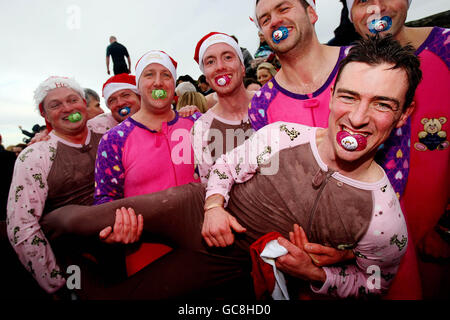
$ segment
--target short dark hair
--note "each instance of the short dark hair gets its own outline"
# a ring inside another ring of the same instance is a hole
[[[208,84],[208,82],[206,80],[206,76],[202,74],[202,75],[199,76],[198,81],[199,84],[203,83]]]
[[[384,37],[374,36],[358,40],[354,46],[350,50],[347,56],[340,62],[339,69],[336,77],[335,86],[338,82],[341,74],[346,65],[352,62],[358,62],[365,63],[371,66],[381,65],[385,63],[394,65],[391,69],[401,69],[406,72],[408,80],[408,89],[405,96],[405,103],[403,107],[403,111],[413,102],[416,89],[422,78],[422,72],[420,69],[420,59],[414,54],[415,50],[413,46],[409,45],[403,46],[390,34]]]

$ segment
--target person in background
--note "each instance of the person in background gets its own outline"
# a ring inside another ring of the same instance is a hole
[[[23,129],[21,125],[18,126],[22,133],[28,137],[28,139],[26,138],[23,139],[23,142],[27,144],[33,139],[35,135],[42,131],[45,127],[46,126],[40,126],[39,124],[35,124],[32,128],[32,132],[27,131]]]
[[[2,137],[0,134],[0,161],[1,173],[0,186],[0,221],[5,221],[6,217],[6,205],[14,168],[14,164],[16,160],[16,156],[14,152],[9,151],[5,149],[2,143]]]
[[[190,82],[180,82],[176,87],[175,91],[176,95],[176,96],[180,98],[184,93],[189,92],[197,92],[197,90],[195,86]]]
[[[240,47],[242,54],[244,58],[244,63],[246,70],[246,76],[252,76],[252,65],[253,57],[247,48],[241,47]],[[235,35],[231,35],[232,38],[238,43],[240,43]]]
[[[354,27],[352,23],[349,19],[349,12],[346,0],[339,0],[343,7],[341,13],[340,23],[338,27],[334,31],[334,37],[326,43],[331,46],[347,46],[359,39],[360,39],[360,35],[356,32]]]
[[[255,91],[255,92],[260,90],[261,89],[261,85],[256,79],[252,78],[245,78],[244,81],[244,85],[247,90],[251,91]]]
[[[265,40],[265,34],[260,31],[258,31],[259,42],[259,46],[257,49],[257,50],[254,55],[255,59],[260,59],[257,61],[261,62],[260,58],[261,59],[266,59],[269,55],[273,53],[273,51],[272,49],[267,42],[266,38]]]
[[[110,44],[107,48],[106,53],[106,60],[107,74],[110,75],[110,56],[112,57],[113,63],[113,67],[114,75],[119,75],[117,74],[125,73],[129,74],[131,69],[131,59],[128,52],[127,48],[121,44],[117,42],[117,38],[115,36],[111,36],[109,40]],[[125,56],[127,58],[128,66],[125,60]]]
[[[206,78],[203,74],[199,76],[198,81],[198,86],[200,90],[201,93],[206,96],[214,92],[210,85],[206,80]]]
[[[184,93],[183,93],[179,99],[176,108],[177,111],[180,111],[183,107],[188,106],[196,106],[198,111],[201,113],[205,113],[207,110],[207,102],[205,97],[200,93],[198,92],[188,91]]]
[[[85,88],[84,90],[87,102],[88,116],[88,120],[89,120],[95,117],[100,114],[104,113],[100,105],[100,98],[98,94],[93,90],[88,88]]]
[[[274,66],[270,63],[266,62],[262,62],[262,63],[258,65],[257,72],[257,79],[259,83],[263,86],[273,78],[277,73],[277,72]]]

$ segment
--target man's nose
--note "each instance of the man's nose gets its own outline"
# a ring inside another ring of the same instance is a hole
[[[368,124],[369,120],[369,116],[370,108],[369,104],[364,102],[362,102],[357,106],[355,106],[353,110],[350,112],[349,116],[350,124],[355,128],[359,128],[363,127]]]

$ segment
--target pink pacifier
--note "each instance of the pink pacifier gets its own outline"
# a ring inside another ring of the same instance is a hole
[[[345,150],[350,151],[361,151],[365,149],[367,145],[367,138],[362,135],[358,134],[353,135],[345,131],[340,131],[337,135],[336,137],[337,141]]]

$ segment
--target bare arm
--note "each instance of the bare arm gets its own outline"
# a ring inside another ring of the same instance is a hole
[[[131,60],[130,56],[127,57],[128,61],[128,69],[130,73],[131,71]]]
[[[109,67],[110,63],[110,59],[109,56],[106,56],[106,63],[108,76],[110,73]]]

